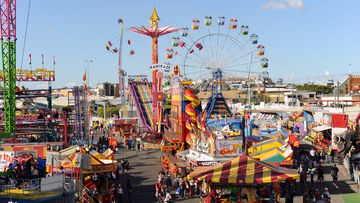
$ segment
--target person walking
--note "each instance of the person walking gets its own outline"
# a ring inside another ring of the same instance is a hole
[[[314,201],[311,201],[311,197],[310,196],[309,191],[307,188],[303,194],[303,203],[310,203]]]
[[[119,184],[117,189],[116,202],[117,203],[122,203],[123,201],[123,190],[121,184]]]
[[[318,180],[316,181],[320,182],[323,182],[324,180],[324,170],[321,164],[319,164],[317,168],[317,172]]]
[[[114,183],[113,183],[110,189],[110,195],[111,203],[116,203],[116,193],[117,191]]]
[[[167,190],[166,193],[164,201],[164,203],[170,203],[170,202],[172,198],[172,197],[169,190]]]
[[[330,202],[331,198],[330,199],[330,194],[328,190],[328,188],[324,188],[323,199],[325,202]]]
[[[130,179],[128,179],[126,184],[127,192],[128,202],[130,203],[133,201],[131,199],[132,189],[130,181]]]
[[[338,181],[338,176],[339,170],[336,165],[335,163],[331,169],[331,175],[333,178],[334,183],[336,181]]]
[[[308,170],[308,172],[310,175],[311,183],[314,183],[314,177],[316,170],[316,168],[315,168],[313,163],[312,163]]]
[[[334,163],[335,159],[334,161],[335,157],[335,150],[331,149],[333,150],[330,151],[331,163]]]
[[[96,187],[93,191],[93,195],[92,193],[93,198],[93,202],[95,203],[99,203],[99,198],[98,200],[99,196],[99,193]]]

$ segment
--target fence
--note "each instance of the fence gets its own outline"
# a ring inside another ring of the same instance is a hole
[[[10,180],[10,184],[4,185],[0,185],[0,195],[4,196],[5,195],[9,196],[14,195],[20,195],[18,194],[26,195],[37,194],[43,192],[58,191],[62,191],[68,192],[75,191],[76,187],[75,184],[77,183],[71,178],[65,178],[65,174],[56,175],[43,178],[31,179],[24,179]]]

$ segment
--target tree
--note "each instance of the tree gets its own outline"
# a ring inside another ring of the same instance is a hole
[[[276,84],[281,85],[284,83],[283,79],[281,78],[279,78],[276,83]]]
[[[119,112],[119,107],[111,106],[107,106],[106,109],[106,118],[112,117],[114,114],[118,114]],[[99,106],[97,110],[97,113],[99,117],[103,117],[103,113],[104,115],[103,111],[104,107],[103,106]]]
[[[332,86],[323,85],[309,84],[306,84],[302,85],[298,85],[297,84],[296,89],[302,91],[320,92],[323,94],[328,94],[333,93],[334,89],[334,87]]]

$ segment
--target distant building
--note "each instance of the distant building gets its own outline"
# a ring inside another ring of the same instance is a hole
[[[339,85],[340,94],[351,95],[360,95],[360,75],[353,75],[349,74],[347,78]]]
[[[295,92],[284,92],[284,104],[288,106],[302,106],[306,104],[316,103],[317,100],[320,99],[320,95],[319,95],[315,92],[297,91],[295,89]]]
[[[96,90],[94,90],[94,91],[96,95],[101,97],[110,96],[119,97],[119,84],[114,84],[107,82],[103,82],[105,83],[98,83],[96,86]]]

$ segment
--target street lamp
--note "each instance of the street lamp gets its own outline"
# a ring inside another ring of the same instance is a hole
[[[89,64],[93,62],[94,62],[94,61],[90,59],[91,60],[87,60],[83,61],[87,64],[87,85],[90,86],[89,79]]]

